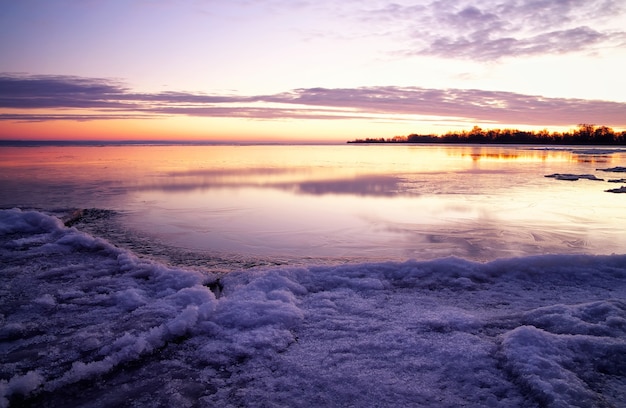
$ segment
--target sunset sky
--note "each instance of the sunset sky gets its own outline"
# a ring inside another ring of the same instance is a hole
[[[567,130],[582,122],[605,125],[621,130],[626,128],[626,2],[622,0],[394,0],[24,0],[0,2],[0,139],[152,139],[240,141],[343,141],[358,138],[446,132],[474,127]]]

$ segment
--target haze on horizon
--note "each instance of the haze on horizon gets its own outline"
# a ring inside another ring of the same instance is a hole
[[[28,0],[0,3],[0,139],[154,139],[242,141],[332,141],[422,133],[443,133],[472,127],[565,130],[582,123],[605,125],[618,130],[626,128],[626,29],[626,3],[620,0],[541,0],[361,1],[209,0],[61,1]]]

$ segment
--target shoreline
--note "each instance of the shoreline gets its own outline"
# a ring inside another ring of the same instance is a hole
[[[5,363],[0,370],[0,406],[93,405],[93,400],[112,407],[132,401],[135,405],[202,406],[310,405],[407,406],[542,406],[549,400],[553,406],[618,406],[624,381],[626,303],[626,255],[547,255],[495,260],[484,264],[453,257],[426,261],[385,262],[341,265],[277,266],[250,269],[221,274],[185,267],[173,267],[141,257],[96,236],[63,225],[58,218],[32,211],[0,210],[1,287],[0,310],[3,320],[0,336],[6,345],[0,354]]]

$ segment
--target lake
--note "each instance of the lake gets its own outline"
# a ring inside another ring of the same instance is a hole
[[[172,248],[248,258],[275,258],[287,263],[305,260],[387,260],[426,259],[453,256],[482,261],[505,257],[553,253],[620,254],[626,246],[626,195],[604,192],[625,185],[607,180],[624,178],[624,174],[599,170],[626,165],[626,148],[465,145],[400,145],[185,145],[4,147],[0,152],[0,206],[61,211],[72,208],[97,208],[115,211],[122,230]],[[554,174],[594,175],[601,180],[580,179],[574,181],[545,177]]]
[[[122,146],[8,147],[0,149],[0,376],[0,406],[118,406],[245,407],[260,406],[459,407],[520,407],[621,406],[626,382],[626,314],[625,196],[604,191],[621,187],[624,174],[596,169],[624,170],[625,149],[500,146],[375,145],[296,146]]]

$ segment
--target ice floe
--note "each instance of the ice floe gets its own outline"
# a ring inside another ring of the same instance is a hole
[[[558,179],[556,180],[576,181],[580,179],[586,179],[596,181],[604,181],[604,179],[598,178],[594,175],[590,174],[572,174],[560,173],[556,173],[554,174],[546,175],[545,177]]]
[[[626,186],[622,186],[618,188],[605,190],[606,192],[617,193],[626,193]]]
[[[626,167],[617,166],[617,167],[608,168],[602,169],[597,169],[598,171],[611,172],[626,172]]]

